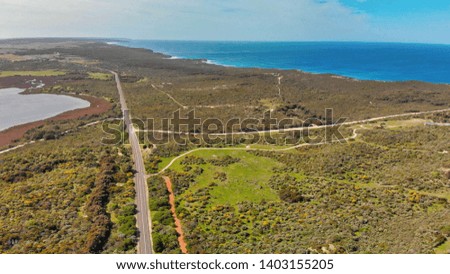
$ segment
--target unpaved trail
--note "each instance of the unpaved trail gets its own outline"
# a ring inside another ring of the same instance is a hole
[[[181,221],[178,218],[176,214],[175,202],[175,198],[172,187],[172,183],[169,177],[164,176],[164,181],[165,179],[166,186],[169,192],[169,202],[171,206],[171,212],[173,216],[176,227],[176,230],[179,235],[178,237],[178,241],[180,246],[180,248],[183,254],[188,254],[187,247],[187,245],[184,238],[184,233],[181,225]]]
[[[163,93],[176,104],[182,108],[184,109],[188,109],[188,106],[186,106],[182,104],[171,95],[165,91],[161,89],[160,89],[153,84],[152,83],[152,88]]]

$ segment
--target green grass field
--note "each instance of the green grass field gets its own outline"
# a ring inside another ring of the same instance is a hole
[[[438,254],[449,254],[450,252],[450,240],[447,240],[446,242],[435,249],[435,252]]]
[[[206,150],[208,151],[196,151],[190,155],[208,160],[225,156],[229,156],[240,159],[240,162],[232,164],[226,167],[215,166],[209,163],[197,166],[202,168],[204,172],[196,178],[196,184],[189,189],[186,193],[188,194],[199,190],[208,186],[209,183],[215,181],[214,176],[218,173],[227,173],[227,180],[219,183],[211,192],[212,200],[211,206],[222,204],[229,204],[233,205],[243,201],[260,202],[263,200],[270,201],[274,201],[279,200],[278,196],[267,184],[268,180],[273,175],[272,168],[283,166],[275,160],[256,156],[244,151]],[[182,158],[171,166],[171,170],[182,172],[184,165],[181,164]],[[162,166],[171,160],[164,159]]]
[[[34,76],[38,77],[51,76],[61,76],[66,74],[66,73],[62,71],[52,70],[41,70],[37,71],[1,71],[0,73],[0,77],[4,77],[21,76]]]
[[[111,74],[103,73],[93,72],[89,72],[88,74],[90,79],[99,80],[107,81],[112,80],[112,76]]]

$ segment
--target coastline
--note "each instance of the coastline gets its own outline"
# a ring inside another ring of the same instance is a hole
[[[150,51],[156,54],[162,55],[164,60],[182,61],[182,60],[194,62],[198,62],[199,61],[203,64],[217,66],[225,68],[246,69],[260,69],[264,70],[287,71],[296,71],[303,74],[319,75],[330,76],[337,79],[347,80],[354,81],[362,81],[387,82],[400,82],[419,81],[417,80],[406,80],[402,81],[388,80],[364,79],[360,79],[356,77],[347,76],[345,75],[322,72],[307,71],[300,69],[290,68],[292,69],[286,68],[255,66],[241,66],[235,65],[225,64],[218,62],[205,58],[196,58],[184,57],[173,55],[167,52],[159,51],[150,48],[140,47],[136,47],[125,44],[130,41],[114,42],[106,42],[102,41],[106,44],[110,46],[115,46],[133,49],[141,49]],[[436,83],[426,82],[433,84],[447,84],[445,83]]]
[[[15,141],[23,137],[27,131],[45,124],[48,122],[56,121],[77,119],[82,117],[100,114],[106,112],[112,108],[112,104],[104,99],[85,95],[64,94],[62,95],[70,96],[82,99],[87,101],[91,104],[89,107],[67,111],[53,117],[41,120],[19,125],[0,131],[0,147],[11,145]]]
[[[159,54],[163,56],[163,59],[170,60],[179,60],[194,61],[199,61],[204,64],[218,66],[226,68],[247,69],[258,69],[279,70],[291,70],[289,69],[272,68],[254,67],[241,66],[225,64],[218,62],[205,58],[193,58],[178,56],[172,54],[167,52],[158,51],[150,48],[140,47],[135,47],[125,44],[129,41],[121,42],[103,42],[110,46],[115,46],[133,49],[141,49],[150,51],[156,54]],[[299,70],[300,72],[309,73],[309,72]]]
[[[263,62],[258,65],[254,64],[254,60],[248,59],[246,62],[244,58],[241,62],[236,62],[232,64],[228,63],[224,63],[219,60],[212,60],[205,56],[188,56],[178,53],[172,53],[166,50],[160,49],[156,49],[150,45],[145,45],[145,42],[172,42],[177,43],[181,42],[192,43],[227,43],[227,41],[194,41],[148,40],[138,40],[128,39],[128,40],[117,42],[105,42],[107,45],[116,46],[134,49],[141,49],[148,50],[154,53],[163,55],[164,59],[173,60],[199,61],[205,64],[218,66],[226,68],[247,69],[259,69],[283,71],[297,71],[304,74],[319,75],[325,75],[355,81],[368,81],[386,83],[409,82],[421,82],[439,85],[450,85],[450,79],[440,80],[426,79],[422,77],[423,73],[416,75],[402,76],[404,77],[393,76],[389,62],[377,68],[367,67],[359,71],[345,73],[346,69],[342,70],[339,65],[339,62],[335,64],[337,68],[319,68],[322,66],[307,68],[297,65],[282,67],[285,65],[278,66],[272,62],[269,64]],[[392,45],[417,46],[417,43],[377,43],[355,42],[343,42],[344,46],[353,44],[360,45],[384,45],[388,46]],[[341,42],[279,42],[289,44],[296,43],[307,44],[316,43],[319,45],[322,43],[327,43],[335,45],[342,44]],[[444,44],[419,44],[425,46],[449,46]],[[402,71],[401,67],[395,70]],[[199,52],[193,54],[199,55]],[[263,42],[255,42],[258,43],[265,43]],[[377,64],[377,61],[372,62]],[[314,58],[307,61],[314,60]],[[247,43],[245,40],[243,43]]]
[[[159,51],[153,49],[141,47],[135,47],[123,44],[125,42],[103,42],[110,46],[115,46],[133,49],[140,49],[147,50],[156,54],[162,55],[164,60],[179,61],[201,62],[202,64],[223,67],[221,68],[244,69],[258,69],[272,71],[296,71],[303,74],[307,74],[321,76],[329,76],[336,79],[352,81],[356,82],[363,81],[372,82],[387,83],[408,82],[412,82],[417,81],[431,84],[442,85],[450,85],[450,83],[437,83],[429,82],[418,80],[404,80],[400,81],[396,80],[388,80],[366,79],[362,79],[355,77],[337,74],[322,72],[307,71],[299,69],[289,68],[266,67],[250,66],[243,66],[224,64],[209,59],[195,58],[183,57],[172,55],[170,53]]]

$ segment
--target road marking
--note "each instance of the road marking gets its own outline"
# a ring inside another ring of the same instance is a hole
[[[140,233],[138,245],[137,244],[138,253],[143,254],[150,254],[154,253],[151,235],[151,219],[150,210],[148,204],[148,188],[146,180],[145,168],[140,148],[139,141],[137,137],[135,128],[131,122],[131,118],[126,102],[122,87],[121,86],[119,75],[115,72],[111,71],[115,79],[120,101],[122,111],[124,116],[123,119],[126,127],[128,131],[136,173],[134,178],[135,182],[136,198],[137,212],[136,216],[138,229]]]

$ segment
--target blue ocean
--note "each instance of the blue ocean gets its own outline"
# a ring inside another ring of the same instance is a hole
[[[450,45],[418,44],[390,43],[331,42],[221,42],[187,41],[130,40],[117,43],[124,46],[149,49],[172,56],[175,58],[206,59],[215,64],[238,67],[250,67],[284,69],[295,69],[312,73],[327,73],[345,76],[363,80],[400,81],[415,80],[437,83],[445,83],[450,84]]]

